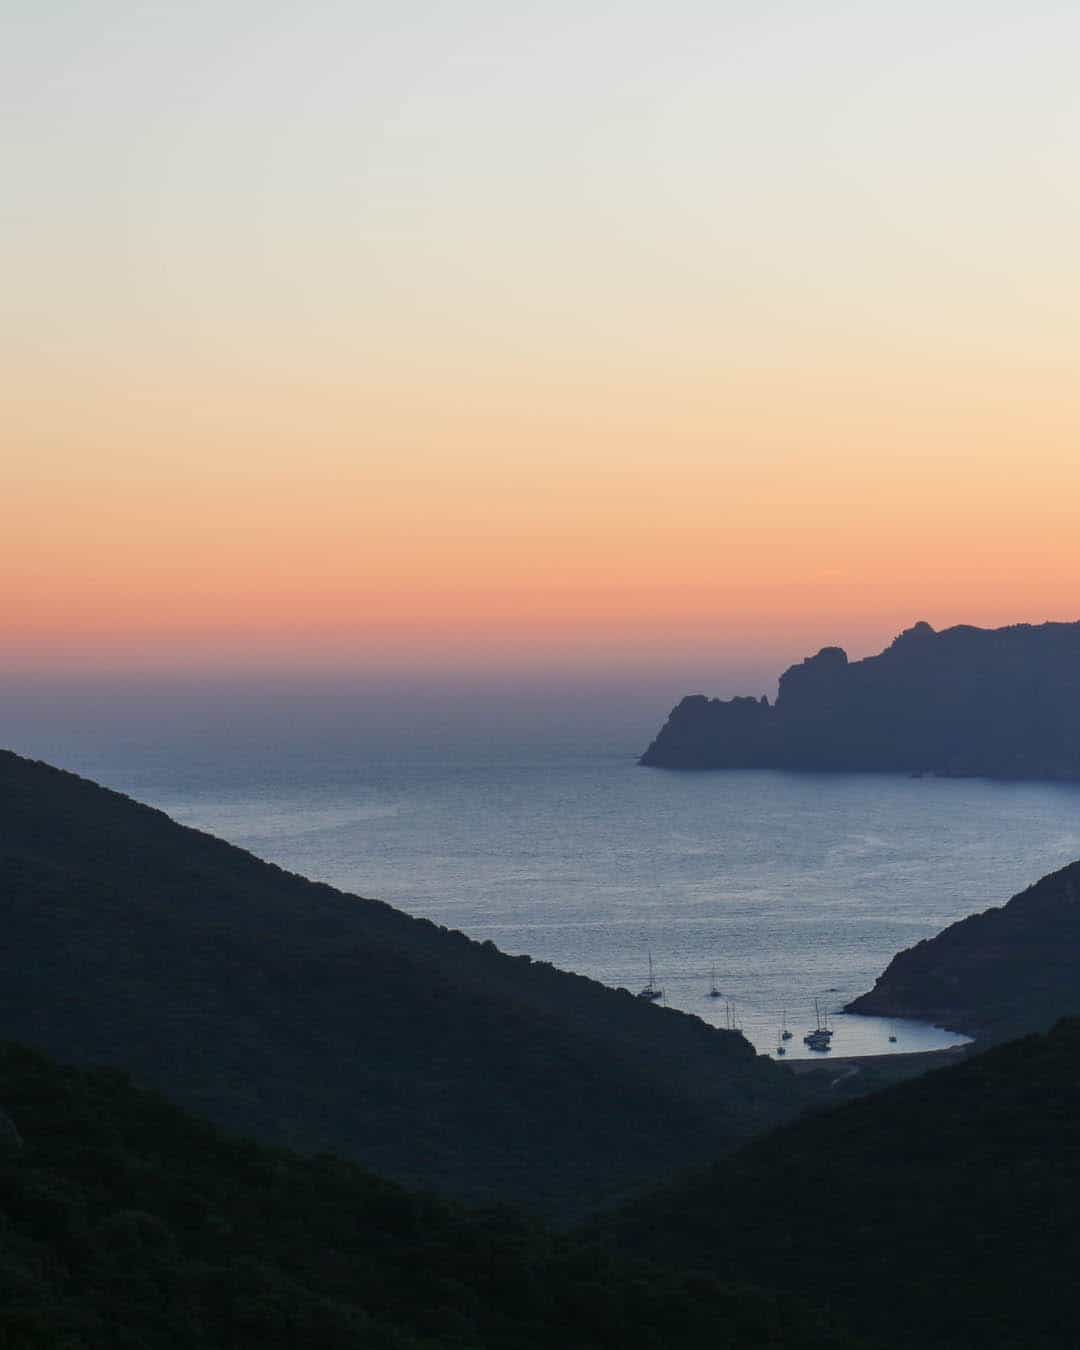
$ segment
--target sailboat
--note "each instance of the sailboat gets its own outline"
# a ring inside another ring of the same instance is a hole
[[[827,1023],[827,1013],[822,1015],[817,998],[814,1003],[816,1024],[815,1028],[803,1037],[804,1042],[810,1049],[826,1051],[831,1048],[830,1042],[833,1034]]]
[[[653,963],[651,953],[648,954],[648,981],[646,986],[638,993],[637,997],[647,1001],[657,1001],[663,997],[663,990],[655,986],[654,982]]]
[[[780,1036],[781,1041],[786,1041],[792,1039],[793,1033],[788,1029],[786,1021],[786,1009],[782,1014],[782,1026]]]
[[[722,996],[722,992],[717,985],[715,964],[712,968],[710,987],[708,995],[711,998],[717,998]]]

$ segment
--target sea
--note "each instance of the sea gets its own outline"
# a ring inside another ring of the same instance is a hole
[[[258,688],[244,683],[9,682],[0,685],[0,745],[91,777],[295,872],[398,907],[497,946],[637,993],[653,973],[665,1003],[718,1026],[737,1025],[762,1054],[812,1057],[802,1038],[823,1012],[834,1027],[832,1055],[906,1053],[955,1045],[965,1038],[922,1023],[843,1015],[842,1005],[871,986],[894,954],[964,916],[999,904],[1049,871],[1080,857],[1080,786],[872,774],[819,774],[743,771],[691,773],[642,768],[636,761],[674,701],[652,692],[389,690]]]

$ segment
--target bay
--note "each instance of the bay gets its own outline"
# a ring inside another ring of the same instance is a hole
[[[894,776],[725,772],[692,774],[642,769],[635,761],[667,710],[656,693],[471,694],[459,691],[261,691],[235,686],[98,686],[7,687],[0,692],[0,742],[18,751],[83,773],[296,872],[399,907],[500,946],[635,992],[646,983],[650,954],[667,1003],[722,1026],[732,1017],[760,1051],[774,1054],[783,1017],[793,1029],[788,1056],[807,1056],[801,1035],[812,1025],[815,999],[831,1013],[871,985],[893,954],[965,915],[998,904],[1045,873],[1080,856],[1080,786]],[[921,1024],[837,1016],[833,1055],[904,1052],[954,1045],[962,1038]],[[713,968],[722,997],[708,997]]]

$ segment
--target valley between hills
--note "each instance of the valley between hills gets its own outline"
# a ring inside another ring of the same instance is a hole
[[[0,1343],[14,1348],[373,1346],[397,1350],[599,1347],[745,1346],[1056,1349],[1080,1337],[1069,1288],[1080,1183],[1080,1036],[1075,988],[1077,864],[900,956],[864,1000],[876,1010],[947,1018],[978,1036],[960,1063],[883,1087],[872,1067],[840,1089],[833,1070],[797,1075],[755,1053],[740,1036],[364,900],[300,878],[73,774],[0,753],[0,868],[5,924],[0,970]]]

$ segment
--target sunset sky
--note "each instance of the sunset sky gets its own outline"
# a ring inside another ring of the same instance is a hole
[[[262,0],[4,0],[5,291],[0,330],[5,386],[0,670],[268,670],[589,676],[678,681],[780,662],[835,641],[860,656],[908,625],[1080,619],[1080,79],[1080,8],[1075,3],[707,0],[548,0],[542,4]]]

